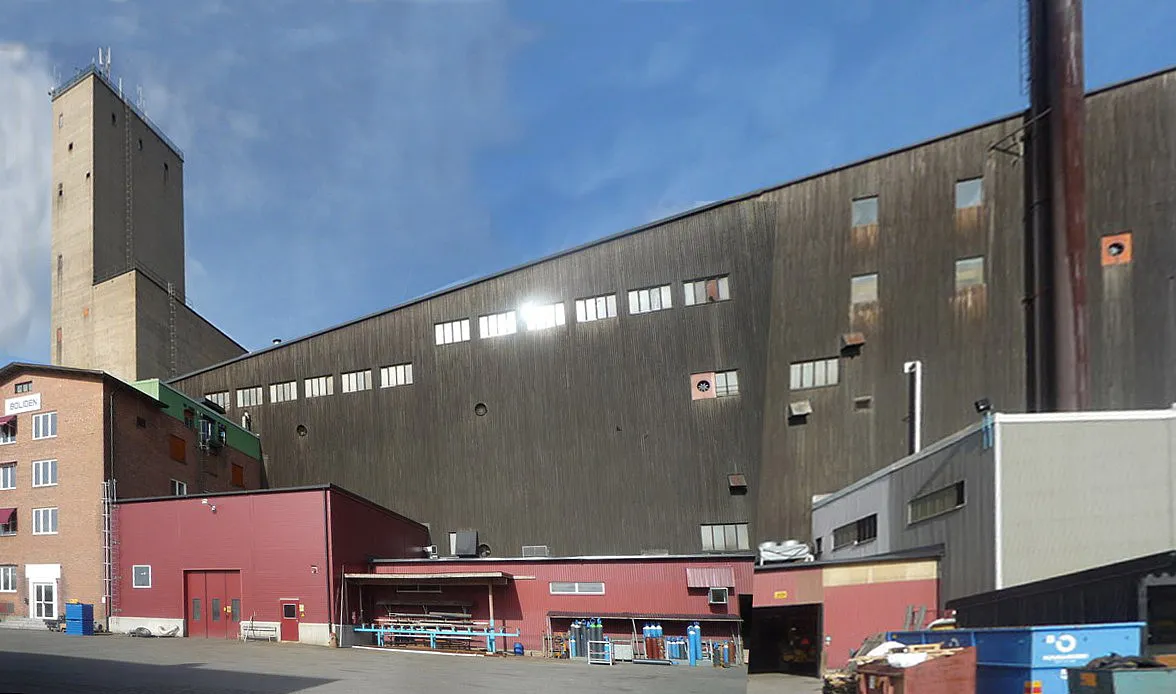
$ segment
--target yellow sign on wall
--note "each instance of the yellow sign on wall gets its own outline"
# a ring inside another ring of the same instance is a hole
[[[779,600],[786,600],[788,597],[788,591],[784,590],[779,590],[774,592],[774,599]]]

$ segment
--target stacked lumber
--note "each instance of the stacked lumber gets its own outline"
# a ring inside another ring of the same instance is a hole
[[[890,668],[896,670],[931,660],[956,655],[965,649],[961,648],[946,648],[938,643],[913,645],[893,648],[881,653],[872,650],[873,655],[864,653],[851,659],[845,669],[829,671],[824,675],[823,694],[858,694],[858,670],[863,666],[873,666],[867,669]],[[903,661],[909,661],[911,665],[906,665]]]

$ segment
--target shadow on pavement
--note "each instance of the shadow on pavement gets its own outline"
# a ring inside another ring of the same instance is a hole
[[[7,694],[60,694],[117,692],[170,694],[221,693],[248,694],[290,694],[335,681],[331,679],[218,670],[214,664],[192,663],[173,665],[156,665],[109,660],[10,651],[0,653],[0,692]]]

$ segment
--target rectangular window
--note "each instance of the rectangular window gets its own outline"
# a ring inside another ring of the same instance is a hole
[[[733,371],[715,372],[715,393],[718,398],[738,395],[739,391],[738,386],[738,371]]]
[[[483,339],[513,334],[517,332],[517,319],[515,311],[508,311],[503,313],[484,315],[479,318],[479,337]]]
[[[442,345],[470,341],[470,319],[463,319],[461,320],[435,324],[435,345]]]
[[[713,278],[701,279],[684,283],[684,304],[688,306],[730,300],[728,275]]]
[[[877,538],[877,514],[872,514],[833,530],[833,550],[870,541]]]
[[[228,391],[224,391],[220,392],[205,394],[205,399],[216,404],[223,409],[228,409],[230,404],[229,393]]]
[[[793,363],[790,368],[790,390],[799,390],[837,385],[839,381],[839,358],[834,357],[825,359]]]
[[[134,565],[132,573],[133,579],[133,588],[152,588],[152,571],[150,565]]]
[[[873,303],[878,301],[878,273],[873,273],[864,275],[855,276],[851,278],[851,305],[857,305]]]
[[[983,255],[977,257],[958,259],[955,264],[955,290],[959,292],[973,286],[979,286],[985,284],[984,261]]]
[[[372,388],[372,371],[370,369],[360,371],[345,373],[341,375],[343,393],[350,393],[369,390]]]
[[[31,392],[32,388],[32,381],[26,381],[24,382],[16,383],[14,389],[16,394],[20,394],[27,393]]]
[[[33,509],[33,535],[57,534],[58,530],[58,508],[54,507],[50,508],[41,508]]]
[[[602,582],[549,582],[549,589],[551,595],[605,595],[605,584]]]
[[[409,385],[413,384],[413,368],[411,363],[381,367],[381,387],[385,388]]]
[[[633,315],[668,309],[672,308],[672,294],[671,285],[662,285],[662,286],[628,291],[629,313]]]
[[[261,385],[236,390],[236,403],[237,407],[243,407],[260,406],[263,402],[263,390]]]
[[[745,522],[735,524],[704,524],[700,526],[701,542],[704,551],[731,551],[746,550],[750,549],[748,530],[748,526]]]
[[[42,460],[32,462],[33,478],[33,487],[55,486],[58,482],[58,465],[57,460]]]
[[[17,531],[17,525],[18,515],[14,509],[8,518],[0,519],[0,532],[0,536],[6,536],[15,535]]]
[[[15,477],[16,467],[16,463],[6,463],[0,466],[0,490],[8,490],[15,489],[16,485]]]
[[[908,505],[908,523],[913,524],[957,509],[965,505],[965,489],[964,480],[954,484],[914,499]]]
[[[878,195],[867,197],[859,198],[852,201],[852,226],[857,227],[876,225],[878,222]]]
[[[6,424],[0,425],[0,444],[6,444],[15,443],[17,426],[17,420],[13,419],[12,421]]]
[[[617,314],[616,294],[611,294],[576,300],[576,322],[588,322],[610,318],[615,318]]]
[[[187,486],[186,482],[172,479],[170,482],[170,494],[173,496],[187,496]]]
[[[566,319],[565,307],[563,302],[537,306],[527,306],[522,309],[522,316],[524,324],[526,330],[530,331],[543,330],[565,325]]]
[[[297,400],[297,385],[296,381],[291,381],[287,382],[277,383],[269,385],[270,393],[270,403],[278,403]]]
[[[239,487],[245,487],[244,474],[244,467],[235,463],[231,465],[231,481],[234,486]]]
[[[323,376],[305,379],[304,384],[304,395],[307,399],[325,396],[329,396],[334,394],[334,382],[333,375]]]
[[[16,592],[17,588],[17,582],[16,566],[12,565],[0,566],[0,592]]]
[[[33,440],[57,437],[57,412],[50,412],[48,413],[38,414],[33,416]]]
[[[187,442],[181,437],[174,435],[169,435],[169,454],[172,460],[182,463],[186,463],[186,458]]]
[[[964,209],[982,206],[983,200],[983,177],[979,177],[970,179],[961,180],[956,183],[955,192],[955,201],[956,209]]]

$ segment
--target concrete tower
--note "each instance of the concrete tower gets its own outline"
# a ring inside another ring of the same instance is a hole
[[[52,285],[51,364],[104,370],[124,380],[170,377],[242,354],[245,350],[186,305],[183,200],[183,153],[124,96],[99,66],[86,70],[53,91]]]

